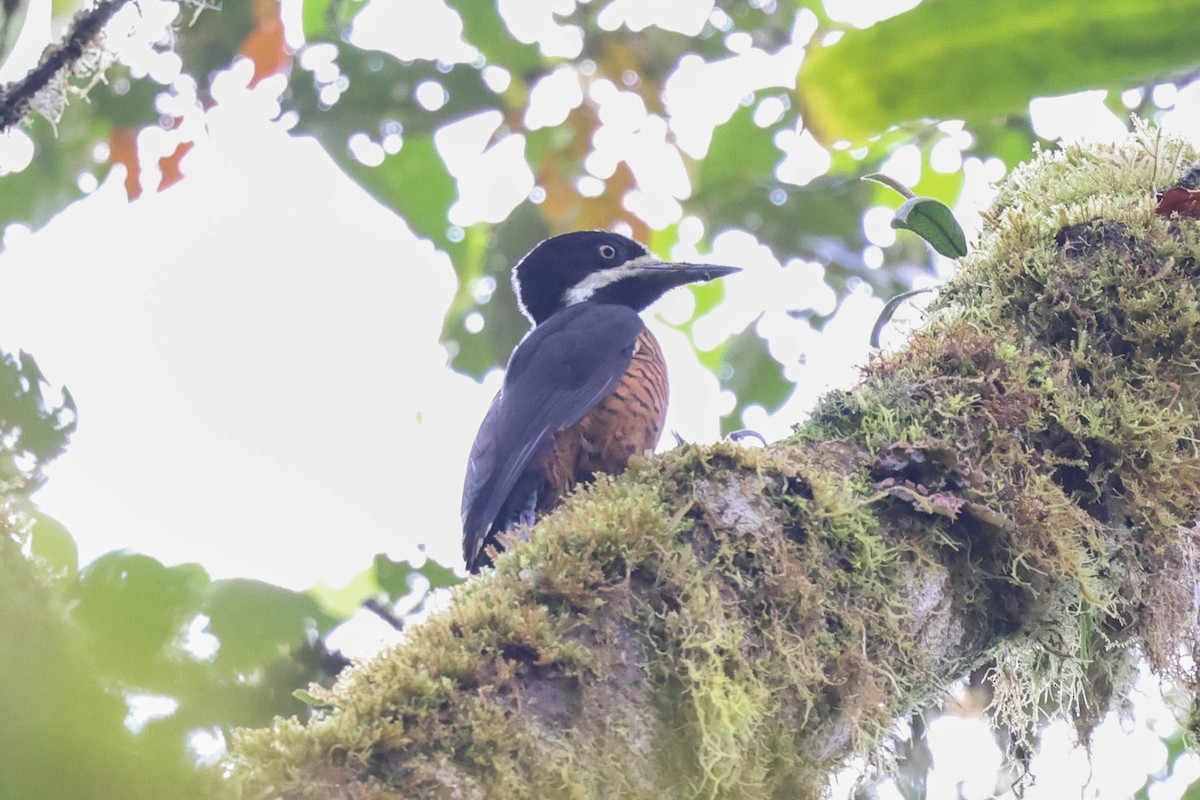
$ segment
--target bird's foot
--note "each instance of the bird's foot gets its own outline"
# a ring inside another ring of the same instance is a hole
[[[536,521],[537,492],[533,491],[529,495],[524,504],[515,516],[515,522],[522,528],[519,532],[519,537],[521,541],[529,541],[529,529],[535,525]]]

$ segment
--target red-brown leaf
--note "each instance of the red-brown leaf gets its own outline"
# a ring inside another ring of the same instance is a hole
[[[1165,191],[1156,209],[1156,215],[1167,216],[1175,212],[1181,216],[1200,217],[1200,190],[1189,189],[1179,186],[1175,186]]]

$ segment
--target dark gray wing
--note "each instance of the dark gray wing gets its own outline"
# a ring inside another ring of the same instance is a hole
[[[461,506],[461,515],[464,526],[477,497],[495,468],[496,448],[497,442],[494,433],[497,425],[496,420],[501,404],[503,388],[494,397],[486,413],[472,446],[468,461]]]
[[[625,306],[584,302],[564,309],[533,329],[518,346],[510,359],[503,387],[486,414],[471,451],[464,488],[462,506],[464,559],[472,570],[495,523],[507,524],[508,520],[497,520],[523,472],[549,445],[556,430],[573,425],[609,393],[630,365],[634,343],[645,325],[635,311]]]

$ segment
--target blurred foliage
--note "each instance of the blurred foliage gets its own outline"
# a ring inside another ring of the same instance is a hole
[[[197,768],[196,735],[217,741],[235,726],[266,726],[275,715],[308,714],[308,707],[292,693],[314,681],[328,685],[348,661],[325,645],[326,636],[370,601],[376,608],[419,613],[431,590],[460,582],[451,570],[430,561],[417,565],[380,556],[344,589],[298,592],[250,579],[213,580],[199,564],[165,565],[150,556],[121,551],[104,554],[80,570],[74,540],[64,526],[39,510],[29,495],[40,485],[43,467],[62,453],[74,428],[74,407],[65,388],[60,404],[47,403],[48,384],[31,355],[0,353],[0,607],[0,702],[5,712],[0,730],[0,797],[57,800],[61,798],[198,797],[220,793],[217,773]]]
[[[1098,87],[1127,88],[1200,67],[1193,34],[1200,24],[1200,5],[1172,0],[1059,0],[1050,3],[1043,0],[925,0],[919,7],[866,29],[849,32],[833,46],[815,50],[800,71],[798,90],[811,128],[823,141],[862,139],[902,120],[952,117],[986,125],[1002,113],[1024,114],[1030,96],[1060,95]]]
[[[63,391],[61,403],[56,406],[47,404],[43,389],[48,385],[34,358],[26,352],[20,352],[17,357],[0,351],[0,498],[26,495],[42,484],[42,467],[61,453],[75,427],[75,405],[68,391]]]
[[[862,283],[885,299],[906,289],[916,275],[932,268],[932,254],[906,236],[886,251],[887,270],[868,266],[861,212],[886,196],[856,178],[879,167],[900,145],[918,144],[924,161],[918,192],[952,205],[962,186],[962,176],[932,170],[928,154],[947,134],[909,120],[966,118],[974,139],[962,155],[1000,158],[1010,166],[1027,155],[1034,138],[1023,115],[1028,97],[1094,87],[1125,88],[1189,70],[1198,62],[1188,37],[1198,10],[1167,0],[1139,3],[1070,0],[968,3],[934,0],[861,31],[831,20],[820,5],[762,0],[721,2],[695,37],[650,24],[636,31],[605,20],[611,4],[596,0],[555,15],[552,24],[586,31],[578,56],[547,55],[538,43],[517,39],[495,3],[449,0],[462,23],[462,40],[478,54],[469,64],[405,58],[356,46],[353,31],[364,0],[306,0],[301,9],[302,49],[292,54],[283,42],[278,0],[254,0],[213,10],[181,6],[174,44],[184,73],[195,78],[200,106],[210,106],[212,77],[240,56],[254,60],[254,84],[273,72],[287,76],[280,104],[296,135],[313,136],[352,179],[452,256],[460,288],[446,315],[444,333],[456,368],[477,376],[502,363],[527,326],[512,302],[506,273],[536,240],[571,229],[623,226],[664,253],[677,243],[675,225],[655,233],[627,204],[642,178],[623,160],[608,174],[590,175],[587,165],[606,124],[595,87],[604,86],[638,99],[650,115],[673,122],[663,89],[687,58],[719,65],[749,44],[766,57],[816,41],[797,75],[795,84],[752,90],[713,133],[703,158],[680,153],[692,186],[682,212],[704,221],[706,241],[729,227],[749,230],[783,263],[796,257],[819,261],[838,299]],[[140,193],[136,130],[150,124],[173,130],[180,120],[156,111],[156,96],[176,92],[118,66],[90,94],[91,103],[72,103],[55,136],[44,119],[30,127],[38,155],[28,169],[0,177],[0,224],[17,221],[36,227],[81,195],[79,175],[122,163],[131,170],[130,197]],[[460,188],[436,143],[435,134],[451,123],[488,112],[497,120],[485,151],[489,153],[515,136],[538,188],[499,222],[456,226],[448,220]],[[746,406],[779,407],[790,385],[760,335],[750,330],[718,350],[739,360],[706,357],[738,401],[724,428],[737,427]],[[806,131],[862,146],[829,151],[830,168],[800,185],[778,170],[786,155],[779,143]],[[527,124],[531,96],[541,81],[564,69],[581,82],[582,99],[559,125]],[[825,321],[797,297],[793,314],[819,327]],[[376,144],[379,157],[363,159],[351,140]],[[178,178],[178,164],[162,164],[161,188]],[[579,190],[584,176],[601,180],[600,194]],[[466,320],[480,314],[486,334],[468,332]],[[422,85],[443,101],[423,104],[415,96]],[[811,24],[818,28],[810,40],[794,33]],[[167,162],[187,152],[184,140]]]
[[[749,45],[771,58],[811,42],[836,42],[811,48],[793,84],[750,91],[715,130],[703,158],[680,152],[691,186],[682,211],[703,221],[706,240],[729,227],[749,230],[783,263],[796,257],[819,261],[838,299],[862,283],[885,299],[907,289],[915,275],[931,269],[933,256],[919,243],[904,236],[886,252],[887,270],[868,266],[861,212],[885,199],[879,188],[858,182],[904,144],[919,145],[924,163],[918,192],[952,205],[962,186],[962,176],[932,170],[928,154],[947,134],[905,121],[965,118],[975,139],[963,155],[997,156],[1010,166],[1027,155],[1034,138],[1023,115],[1028,97],[1086,88],[1134,86],[1195,67],[1189,35],[1198,10],[1165,0],[1142,3],[1073,0],[967,3],[933,0],[862,31],[831,20],[821,6],[771,0],[735,0],[720,3],[695,37],[650,24],[636,31],[611,23],[603,0],[579,3],[549,24],[585,31],[578,56],[547,55],[539,43],[519,40],[494,2],[448,0],[462,22],[462,40],[478,54],[469,64],[405,58],[355,45],[354,22],[368,5],[362,0],[305,0],[300,21],[305,45],[293,55],[284,45],[278,0],[254,0],[213,10],[181,5],[173,44],[185,74],[194,77],[200,106],[210,106],[212,77],[240,56],[255,62],[253,84],[278,71],[287,77],[280,104],[296,135],[313,136],[352,179],[452,256],[459,278],[459,291],[446,314],[444,334],[456,368],[477,376],[502,363],[526,328],[508,289],[507,271],[540,238],[573,229],[623,226],[664,254],[677,242],[675,225],[657,232],[628,207],[627,194],[642,187],[633,166],[619,161],[609,174],[590,175],[587,164],[606,128],[597,86],[638,99],[650,115],[673,122],[663,89],[687,58],[719,65]],[[117,65],[89,95],[90,103],[71,103],[56,136],[43,119],[30,127],[37,155],[28,169],[0,177],[0,224],[17,221],[36,227],[81,195],[79,175],[91,172],[101,179],[111,164],[126,164],[130,197],[141,192],[136,130],[150,124],[173,130],[180,119],[157,112],[156,97],[177,92]],[[514,136],[535,179],[536,190],[498,222],[456,226],[448,220],[460,188],[436,143],[435,134],[452,123],[490,111],[497,122],[485,149],[491,153]],[[747,405],[776,409],[789,395],[783,370],[757,332],[747,331],[706,359],[738,398],[724,429],[736,428]],[[786,154],[779,142],[805,131],[857,143],[857,150],[829,150],[830,168],[809,181],[796,184],[778,169]],[[532,95],[543,80],[565,69],[581,83],[582,99],[561,124],[539,127],[526,121]],[[819,327],[825,321],[797,297],[793,314]],[[159,189],[179,178],[178,164],[163,163]],[[364,159],[350,141],[374,143],[380,156]],[[579,189],[585,175],[602,182],[599,195]],[[482,316],[484,334],[467,331],[467,319]],[[416,93],[422,86],[442,102],[421,104]],[[795,33],[811,24],[818,28],[810,40]],[[187,153],[183,140],[167,163]]]
[[[1175,790],[1182,788],[1182,793],[1177,796],[1182,800],[1200,800],[1200,781],[1194,780],[1183,787],[1182,781],[1174,780],[1177,774],[1186,775],[1195,773],[1195,763],[1197,759],[1197,748],[1193,736],[1183,728],[1178,728],[1161,740],[1166,748],[1166,758],[1164,767],[1157,773],[1149,776],[1145,785],[1133,796],[1134,800],[1155,800],[1159,797],[1167,796],[1169,791],[1163,784],[1169,781],[1175,783]]]
[[[821,5],[791,0],[728,0],[711,9],[697,36],[650,24],[637,30],[604,22],[615,2],[580,2],[547,24],[580,28],[583,48],[574,56],[552,55],[515,35],[495,2],[448,0],[476,57],[465,64],[406,58],[357,46],[353,30],[364,0],[303,0],[300,19],[304,44],[294,53],[285,46],[279,0],[221,3],[179,5],[175,29],[154,46],[178,53],[183,75],[197,87],[195,108],[175,111],[182,89],[117,63],[54,123],[36,117],[24,128],[35,154],[27,168],[0,174],[0,229],[14,222],[38,228],[120,164],[131,201],[143,191],[144,161],[138,133],[157,126],[176,148],[159,162],[159,191],[181,177],[179,161],[190,145],[181,114],[199,117],[214,103],[213,78],[241,57],[253,61],[251,84],[282,74],[281,113],[297,135],[314,137],[353,180],[452,257],[460,287],[445,317],[444,334],[457,368],[476,376],[503,362],[525,329],[507,281],[510,268],[540,238],[576,228],[624,227],[666,257],[679,241],[678,221],[654,231],[626,202],[643,178],[624,160],[607,171],[587,162],[606,132],[599,87],[641,104],[653,120],[675,122],[663,90],[681,64],[725,65],[739,52],[772,57],[808,43],[793,32],[814,28],[812,50],[795,79],[749,91],[714,130],[703,156],[679,152],[690,185],[681,212],[703,221],[705,245],[726,228],[750,231],[784,264],[795,257],[817,261],[839,301],[861,284],[883,298],[896,295],[934,263],[917,237],[905,236],[885,251],[886,270],[868,267],[862,213],[870,205],[895,205],[884,188],[860,181],[903,146],[916,145],[923,165],[914,192],[953,205],[964,176],[933,169],[930,154],[952,134],[920,120],[965,119],[971,136],[962,156],[997,157],[1010,166],[1026,157],[1035,139],[1026,115],[1028,97],[1091,88],[1124,88],[1173,77],[1195,68],[1196,5],[1165,0],[932,1],[862,31],[832,20]],[[166,565],[145,555],[114,551],[80,568],[72,535],[30,500],[45,464],[63,451],[75,421],[70,394],[56,405],[46,400],[46,383],[31,356],[0,354],[0,700],[0,798],[201,796],[217,785],[194,765],[197,733],[217,737],[234,725],[264,725],[276,714],[307,714],[300,690],[310,681],[327,682],[346,662],[324,644],[329,634],[355,613],[375,613],[396,626],[421,609],[429,590],[458,582],[453,571],[429,561],[416,565],[379,556],[347,585],[295,592],[248,579],[213,580],[199,564]],[[449,220],[461,186],[437,143],[447,125],[485,112],[497,120],[484,152],[517,143],[537,187],[500,221],[457,226]],[[778,408],[793,388],[754,325],[699,357],[739,399],[727,430],[748,405]],[[560,123],[539,127],[527,122],[531,94],[559,69],[579,80],[583,96]],[[799,180],[782,170],[785,143],[811,131],[823,140],[850,139],[853,146],[825,150],[829,167]],[[692,286],[698,317],[722,302],[723,286]],[[819,326],[825,320],[798,297],[789,313]],[[166,710],[148,719],[129,713],[149,696]],[[360,159],[350,142],[368,141],[380,156]],[[482,314],[486,336],[468,332],[466,319]],[[441,95],[441,103],[417,102],[421,85]],[[77,4],[56,1],[55,11],[65,18]],[[585,176],[600,193],[579,188]]]

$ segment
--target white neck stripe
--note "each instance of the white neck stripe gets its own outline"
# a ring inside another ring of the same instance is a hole
[[[589,300],[602,288],[623,279],[643,274],[664,263],[652,254],[646,254],[634,258],[616,266],[590,274],[566,291],[563,298],[565,305],[572,305]]]

